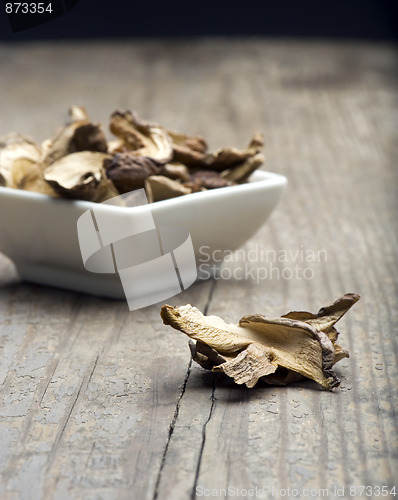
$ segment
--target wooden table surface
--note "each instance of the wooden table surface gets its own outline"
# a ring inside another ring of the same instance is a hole
[[[22,44],[0,45],[0,135],[16,130],[43,141],[64,121],[69,104],[84,103],[94,120],[106,123],[113,110],[135,108],[144,117],[177,129],[207,136],[212,148],[224,145],[245,146],[253,131],[263,131],[266,139],[266,169],[286,175],[290,184],[274,214],[244,250],[260,248],[292,251],[287,262],[261,262],[261,266],[307,270],[307,278],[290,272],[264,280],[232,280],[227,271],[219,279],[200,282],[167,302],[174,304],[190,304],[235,323],[246,313],[279,316],[293,309],[315,311],[347,292],[358,292],[362,298],[339,324],[340,342],[352,355],[335,366],[342,381],[341,388],[329,393],[310,381],[282,388],[259,384],[253,389],[233,385],[226,377],[205,371],[191,360],[186,337],[161,323],[158,304],[131,313],[125,303],[19,282],[10,260],[0,257],[0,376],[1,382],[0,437],[0,499],[187,499],[219,495],[229,488],[229,498],[292,498],[297,492],[308,498],[336,497],[352,497],[349,487],[370,486],[371,497],[377,497],[375,486],[393,487],[397,482],[397,271],[398,51],[389,44],[212,39],[177,41]],[[295,254],[308,251],[319,252],[315,263],[293,258]]]

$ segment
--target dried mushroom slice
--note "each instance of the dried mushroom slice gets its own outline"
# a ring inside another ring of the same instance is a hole
[[[222,171],[235,165],[239,164],[256,155],[262,151],[264,144],[264,140],[262,134],[256,133],[251,140],[247,148],[242,150],[235,148],[222,148],[213,153],[207,160],[208,165],[215,170]]]
[[[108,142],[100,125],[92,123],[84,106],[72,105],[69,110],[69,120],[52,139],[46,139],[40,146],[21,134],[12,133],[0,139],[0,185],[10,187],[37,191],[55,196],[88,199],[92,201],[101,201],[145,186],[151,200],[155,201],[200,191],[228,186],[247,180],[250,175],[264,160],[260,153],[264,142],[261,134],[256,134],[246,149],[223,148],[209,154],[205,138],[174,131],[153,123],[142,121],[135,112],[113,112],[110,121],[110,129],[116,136],[115,140]]]
[[[14,179],[14,164],[16,160],[25,159],[35,163],[39,163],[42,155],[41,148],[30,139],[18,134],[8,134],[8,135],[0,139],[0,160],[0,175],[2,179],[1,184],[6,187],[18,188],[18,179]]]
[[[19,158],[14,161],[12,169],[13,177],[16,187],[20,189],[41,193],[55,197],[59,196],[56,192],[44,179],[42,165],[27,158]]]
[[[146,179],[145,184],[145,188],[149,203],[160,201],[188,194],[192,192],[191,189],[181,184],[175,180],[168,178],[164,176],[151,176]]]
[[[172,160],[173,153],[172,142],[167,132],[163,127],[153,124],[141,121],[136,113],[128,111],[124,112],[116,111],[111,115],[110,128],[111,132],[123,141],[123,146],[133,154],[150,158],[153,161],[160,164],[164,164]]]
[[[334,348],[332,343],[325,333],[317,330],[306,323],[285,318],[268,319],[261,315],[244,316],[238,324],[242,327],[248,329],[247,335],[255,341],[268,346],[277,365],[298,373],[316,381],[324,387],[330,389],[340,384],[332,368],[334,361]]]
[[[359,300],[359,296],[356,294],[345,294],[344,296],[338,299],[331,305],[320,309],[316,315],[305,311],[293,311],[284,316],[286,318],[299,320],[305,322],[326,333],[330,340],[335,344],[338,338],[338,332],[335,328],[334,325],[350,308],[353,304]]]
[[[242,163],[236,165],[232,168],[222,171],[221,175],[223,178],[232,182],[241,183],[246,182],[252,173],[256,170],[263,164],[264,160],[264,156],[260,153],[249,158]]]
[[[0,150],[12,144],[29,144],[37,146],[34,140],[28,136],[19,133],[11,132],[2,137],[0,137]]]
[[[89,116],[87,111],[85,107],[80,105],[73,105],[69,107],[68,113],[71,119],[71,121],[84,121],[89,122]]]
[[[223,372],[235,380],[239,384],[245,383],[247,387],[253,387],[259,379],[272,384],[288,384],[304,377],[314,380],[324,388],[330,390],[339,385],[340,381],[332,368],[334,363],[349,355],[335,341],[337,334],[333,326],[360,297],[355,294],[347,294],[330,306],[321,309],[316,315],[302,312],[293,312],[279,318],[267,318],[262,315],[247,315],[240,320],[239,325],[227,324],[220,318],[213,316],[205,316],[197,309],[189,305],[174,308],[168,305],[162,306],[161,315],[164,323],[184,333],[197,342],[195,346],[191,346],[194,360],[204,367]]]
[[[166,130],[171,138],[173,145],[173,161],[182,163],[190,166],[201,165],[206,162],[208,146],[204,138],[197,136],[191,136],[171,130]]]
[[[76,128],[73,138],[73,142],[72,145],[75,151],[86,151],[107,152],[108,148],[107,142],[103,130],[99,124],[90,123],[86,123]]]
[[[251,140],[246,149],[228,148],[221,148],[212,153],[208,153],[187,147],[182,148],[174,145],[174,154],[173,161],[180,162],[191,168],[204,169],[210,169],[221,172],[227,169],[231,169],[235,166],[242,163],[261,152],[264,145],[263,135],[257,132]]]
[[[222,177],[218,172],[211,170],[197,170],[191,175],[191,180],[186,183],[186,185],[192,187],[192,191],[197,191],[202,188],[207,189],[214,189],[229,186],[234,184],[234,183]]]
[[[144,188],[146,179],[150,176],[157,175],[161,172],[161,168],[150,158],[143,156],[136,156],[130,151],[115,155],[113,158],[105,163],[106,173],[107,177],[112,180],[112,181],[121,194],[140,188]]]
[[[167,131],[173,143],[173,147],[179,147],[188,148],[190,151],[194,151],[202,153],[206,153],[208,146],[206,141],[203,137],[199,136],[190,136],[186,134],[178,132],[173,130],[167,129]]]
[[[50,165],[44,172],[44,178],[57,193],[64,197],[92,201],[96,201],[103,198],[103,188],[109,187],[109,182],[106,178],[106,175],[103,166],[104,161],[110,158],[108,154],[97,152],[88,152],[86,151],[73,153],[63,157]],[[113,196],[118,195],[117,191],[113,188]]]
[[[81,151],[89,151],[106,153],[108,150],[108,145],[104,133],[100,124],[91,123],[84,107],[76,106],[72,106],[69,110],[71,121],[61,128],[53,139],[46,143],[45,148],[45,154],[43,160],[44,166],[47,166],[66,155]]]
[[[162,175],[175,180],[185,181],[189,181],[191,178],[188,168],[184,165],[180,163],[169,163],[164,165],[161,171],[161,175]]]

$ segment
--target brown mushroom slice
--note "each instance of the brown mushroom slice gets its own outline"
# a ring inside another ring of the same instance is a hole
[[[182,163],[191,166],[202,165],[206,162],[208,146],[204,138],[197,136],[189,136],[185,134],[171,130],[166,130],[170,136],[173,143],[173,161]]]
[[[43,160],[44,167],[50,165],[55,161],[69,154],[80,151],[87,151],[100,152],[104,153],[108,151],[108,145],[104,133],[100,124],[91,123],[89,119],[86,111],[83,107],[77,106],[72,106],[69,110],[69,114],[72,120],[59,130],[55,137],[46,144]]]
[[[13,168],[14,162],[19,159],[26,159],[36,163],[40,161],[42,153],[39,146],[29,139],[25,139],[24,136],[17,134],[11,134],[0,139],[0,143],[6,145],[0,149],[0,173],[3,179],[2,184],[6,187],[16,188],[18,181],[14,179]]]
[[[124,112],[116,111],[111,115],[110,128],[111,132],[124,142],[125,148],[133,154],[148,157],[153,161],[160,164],[164,164],[172,160],[173,153],[172,142],[166,130],[160,126],[142,121],[138,117],[134,112],[128,111]]]
[[[146,179],[145,184],[145,189],[147,194],[148,200],[150,203],[167,199],[173,198],[187,194],[191,193],[193,191],[187,187],[172,179],[170,179],[164,176],[160,175],[161,176],[151,176]]]
[[[184,146],[173,145],[173,162],[180,162],[186,165],[191,168],[205,168],[208,163],[208,159],[209,155]]]
[[[145,180],[150,176],[160,174],[161,168],[148,157],[134,155],[131,151],[126,152],[115,155],[113,159],[105,161],[106,175],[112,181],[121,194],[123,194],[136,189],[144,188]]]
[[[264,145],[264,140],[261,133],[256,133],[251,140],[247,148],[246,149],[228,148],[222,148],[214,152],[207,160],[207,165],[213,169],[213,170],[222,171],[235,165],[243,162],[261,152]]]
[[[104,152],[104,153],[108,151],[108,145],[103,131],[100,125],[89,122],[81,125],[76,128],[73,138],[72,146],[76,152],[79,151],[91,151]]]
[[[263,164],[264,160],[264,156],[259,153],[254,156],[249,158],[242,163],[236,165],[232,168],[225,170],[221,172],[221,176],[225,179],[233,182],[240,183],[246,182],[252,173],[256,170]]]
[[[232,147],[221,148],[212,153],[207,153],[186,147],[181,147],[174,144],[174,154],[173,161],[181,162],[191,168],[206,169],[211,169],[220,172],[232,168],[236,165],[244,162],[248,159],[260,153],[264,145],[263,135],[256,132],[246,149],[230,148]]]
[[[360,298],[355,294],[347,294],[330,306],[321,309],[317,315],[306,313],[290,313],[283,317],[270,319],[260,315],[247,315],[240,320],[239,325],[227,324],[220,318],[213,316],[205,316],[197,309],[189,305],[178,307],[163,305],[161,312],[163,322],[184,333],[196,342],[196,348],[191,347],[195,360],[204,367],[223,372],[232,378],[239,384],[244,383],[249,387],[253,387],[259,379],[272,383],[284,384],[296,381],[303,377],[313,379],[324,388],[331,390],[339,385],[340,381],[332,368],[333,364],[344,357],[348,357],[348,353],[329,338],[328,333],[332,332],[333,324]],[[298,320],[288,315],[297,315],[303,318]]]
[[[219,172],[211,170],[198,170],[193,172],[190,181],[186,182],[185,185],[192,188],[193,191],[197,191],[202,188],[207,189],[213,189],[230,186],[234,184],[234,183],[222,177]]]
[[[104,161],[110,158],[108,154],[97,152],[89,152],[86,151],[69,154],[61,158],[49,166],[44,172],[44,178],[54,189],[60,195],[67,198],[79,199],[91,201],[97,201],[100,193],[101,195],[101,186],[104,182],[108,182],[103,165]]]
[[[208,146],[206,141],[203,137],[199,136],[192,136],[182,133],[173,130],[167,129],[167,131],[173,143],[173,147],[180,147],[187,148],[192,151],[195,151],[201,153],[206,153]]]

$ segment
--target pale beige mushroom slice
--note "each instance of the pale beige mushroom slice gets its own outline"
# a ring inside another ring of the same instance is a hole
[[[168,178],[164,176],[149,176],[145,181],[145,188],[149,203],[155,202],[177,197],[191,193],[192,191],[190,188],[186,187],[175,180]]]
[[[98,202],[118,195],[118,192],[106,175],[103,165],[105,160],[110,160],[110,155],[104,153],[84,151],[70,154],[63,157],[51,164],[44,172],[44,178],[60,196],[68,198],[79,199]]]
[[[53,197],[59,197],[58,193],[44,180],[42,165],[27,158],[19,158],[14,161],[12,169],[14,180],[17,188],[49,195]]]
[[[188,167],[181,163],[168,163],[163,166],[161,171],[161,175],[163,175],[169,178],[176,180],[185,181],[189,181],[191,178]]]
[[[35,143],[29,138],[20,134],[12,133],[0,138],[0,185],[7,187],[18,188],[18,178],[14,178],[14,164],[16,160],[23,159],[29,160],[30,162],[39,163],[41,159],[42,153],[40,146]]]
[[[260,378],[269,383],[290,383],[304,377],[314,380],[324,388],[330,390],[338,386],[340,382],[332,367],[338,360],[348,356],[348,352],[341,348],[336,342],[338,334],[333,325],[359,300],[358,294],[346,294],[330,306],[323,308],[316,314],[301,312],[293,312],[279,318],[267,318],[262,315],[247,315],[240,320],[239,325],[227,324],[220,318],[213,316],[205,316],[197,309],[189,305],[178,307],[163,305],[161,312],[163,322],[184,333],[197,342],[191,348],[194,359],[205,368],[210,368],[214,371],[221,371],[235,380],[239,384],[245,383],[247,387],[253,387]]]
[[[111,132],[123,141],[123,147],[133,154],[146,157],[159,164],[164,164],[172,160],[173,153],[172,142],[166,130],[161,126],[147,122],[142,121],[135,112],[128,111],[124,112],[116,111],[111,115],[110,126]]]

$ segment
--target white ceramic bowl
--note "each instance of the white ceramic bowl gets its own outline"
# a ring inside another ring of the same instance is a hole
[[[235,250],[251,238],[262,225],[275,207],[287,182],[285,176],[258,170],[250,177],[250,182],[240,185],[191,194],[143,206],[130,208],[113,206],[88,202],[57,199],[37,193],[0,187],[0,250],[14,262],[22,280],[108,297],[123,298],[124,294],[118,274],[98,274],[89,272],[84,268],[77,233],[77,220],[86,211],[95,207],[112,215],[119,224],[121,219],[139,218],[151,211],[155,224],[161,226],[178,226],[189,231],[197,258],[200,247],[205,248],[208,255],[212,255],[214,251],[221,250],[216,255],[221,255],[227,250]]]

